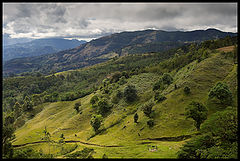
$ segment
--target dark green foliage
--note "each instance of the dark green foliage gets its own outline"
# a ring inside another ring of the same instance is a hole
[[[65,138],[63,133],[61,133],[59,141],[59,143],[65,143],[64,140]]]
[[[105,98],[101,99],[100,99],[97,104],[98,108],[98,113],[101,113],[99,114],[104,115],[110,110],[111,106],[109,104],[107,99]]]
[[[77,102],[76,104],[75,102],[74,108],[77,112],[78,114],[79,110],[79,106],[81,106],[81,102]]]
[[[118,83],[121,85],[125,84],[127,82],[125,76],[123,76],[119,79]]]
[[[185,88],[184,86],[184,93],[187,95],[191,94],[190,93],[190,87],[186,86]]]
[[[147,125],[150,127],[153,127],[154,125],[154,121],[155,120],[151,119],[147,121]]]
[[[102,119],[102,115],[93,115],[91,119],[90,123],[96,133],[97,133],[101,125],[103,117]]]
[[[20,149],[18,149],[14,150],[14,153],[13,158],[16,159],[29,159],[44,158],[49,158],[51,157],[47,155],[42,153],[42,152],[35,151],[33,148],[26,147],[28,148]]]
[[[237,111],[232,108],[227,108],[226,110],[217,112],[214,114],[207,120],[202,124],[201,135],[197,136],[193,138],[184,145],[177,154],[178,154],[178,158],[183,159],[238,159],[238,126]]]
[[[218,99],[223,105],[231,105],[232,103],[232,95],[231,91],[230,91],[228,86],[224,83],[223,82],[220,82],[216,83],[216,84],[213,88],[212,87],[208,95],[210,99],[214,98],[214,97]]]
[[[237,111],[232,108],[233,107],[228,107],[227,109],[223,111],[219,111],[213,114],[209,119],[204,122],[202,126],[201,131],[206,133],[207,132],[211,132],[213,136],[217,136],[221,138],[218,139],[219,144],[224,144],[225,142],[229,142],[233,143],[233,142],[237,141],[238,137],[238,124]]]
[[[161,91],[164,87],[163,83],[162,78],[160,80],[156,82],[153,86],[153,91],[161,89]]]
[[[137,123],[139,122],[137,122],[139,117],[137,113],[135,113],[134,118],[134,122]]]
[[[14,116],[16,120],[22,113],[22,109],[23,110],[21,105],[17,102],[16,102],[13,108]]]
[[[97,95],[95,95],[90,99],[90,103],[93,105],[97,103],[99,99]]]
[[[102,159],[108,159],[107,155],[104,153],[102,157]]]
[[[166,98],[166,97],[162,95],[158,90],[155,94],[154,99],[155,101],[160,102],[164,101]]]
[[[174,86],[175,90],[178,88],[176,84]]]
[[[123,97],[123,93],[119,90],[117,90],[117,92],[113,95],[112,102],[115,104],[117,104],[122,97]]]
[[[206,107],[201,103],[194,101],[193,101],[185,108],[186,114],[185,112],[186,118],[191,118],[195,121],[195,125],[198,131],[199,129],[200,131],[200,126],[207,118],[207,113],[208,111]]]
[[[2,157],[8,159],[13,157],[13,149],[11,141],[15,138],[15,137],[14,133],[15,129],[13,126],[14,119],[14,115],[12,112],[8,114],[4,114],[3,120],[2,131]]]
[[[153,101],[151,101],[151,100],[143,104],[141,108],[145,115],[150,118],[152,113],[152,107],[155,105]]]
[[[127,102],[132,102],[136,100],[137,96],[137,91],[134,85],[127,85],[129,86],[125,87],[124,92],[124,96]]]
[[[164,73],[162,77],[163,84],[165,84],[170,85],[173,81],[173,80],[172,76],[168,73]]]
[[[110,80],[110,83],[114,83],[118,82],[121,76],[122,76],[121,72],[115,72],[112,76]]]
[[[173,81],[173,80],[172,76],[168,73],[164,73],[163,76],[159,79],[160,80],[156,82],[153,86],[153,91],[158,90],[163,90],[166,86],[171,84]]]
[[[196,136],[196,137],[189,141],[185,144],[184,145],[177,153],[178,155],[178,159],[200,159],[201,157],[199,153],[198,152],[200,148],[205,149],[209,148],[214,145],[214,139],[213,141],[212,136],[210,133],[206,133],[199,136]]]
[[[23,109],[25,111],[29,111],[33,109],[33,105],[31,100],[27,95],[24,100]]]

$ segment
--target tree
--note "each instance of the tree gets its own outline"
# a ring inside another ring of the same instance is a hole
[[[166,99],[166,97],[159,93],[161,92],[157,91],[155,94],[154,99],[155,101],[160,102]]]
[[[230,90],[229,89],[229,88],[225,83],[221,82],[217,82],[214,87],[212,87],[208,95],[209,97],[209,99],[216,98],[222,103],[220,104],[227,105],[231,105],[232,103],[232,94]]]
[[[74,108],[77,112],[78,114],[79,110],[79,106],[81,106],[81,102],[77,102],[76,104],[75,102]]]
[[[13,156],[13,149],[11,141],[15,138],[14,132],[15,130],[13,126],[14,120],[14,116],[12,112],[8,114],[4,113],[3,116],[5,117],[3,117],[2,134],[2,157],[8,159],[8,158],[12,158]]]
[[[185,88],[184,86],[184,92],[187,96],[188,95],[190,94],[190,89],[187,85]]]
[[[151,119],[147,121],[147,125],[150,127],[153,127],[154,125],[154,121],[155,120]]]
[[[99,99],[97,95],[95,95],[90,99],[90,103],[93,105],[98,102]]]
[[[90,122],[91,126],[93,127],[95,132],[99,132],[98,131],[102,123],[102,118],[103,120],[102,115],[93,115]]]
[[[144,103],[142,107],[142,109],[144,113],[147,117],[151,117],[152,109],[153,105],[154,107],[154,102],[153,101],[149,101],[145,103]]]
[[[228,142],[232,143],[238,140],[238,123],[237,110],[231,107],[227,107],[224,111],[219,111],[215,113],[207,120],[203,123],[201,130],[202,133],[211,132],[211,133],[213,136],[217,136],[221,139],[217,140],[222,143]]]
[[[124,92],[124,96],[127,102],[134,102],[132,101],[136,100],[137,96],[137,91],[134,85],[127,85],[129,86],[125,87]]]
[[[139,122],[137,122],[139,117],[137,113],[135,113],[134,118],[134,122],[137,123]]]
[[[21,115],[22,111],[22,106],[17,102],[16,102],[13,108],[14,114],[15,119],[19,117]]]
[[[200,125],[207,119],[207,108],[201,103],[194,101],[193,101],[185,108],[186,114],[185,112],[186,118],[192,118],[195,122],[195,126],[199,132],[200,129]]]
[[[28,111],[33,109],[33,105],[32,102],[28,96],[25,96],[23,107],[24,111]]]
[[[153,91],[160,89],[163,89],[163,84],[162,77],[160,80],[156,82],[153,86]]]
[[[178,158],[183,159],[238,159],[238,126],[237,109],[232,108],[228,108],[223,111],[219,111],[213,114],[202,124],[201,129],[201,135],[193,137],[190,141],[186,142],[183,146],[177,153],[178,154]]]
[[[101,99],[99,100],[97,105],[98,107],[98,112],[102,115],[103,115],[109,111],[111,106],[109,104],[106,98]]]
[[[63,133],[61,133],[59,143],[64,143],[64,140],[65,138]]]
[[[165,84],[170,85],[173,81],[173,80],[172,76],[168,73],[164,73],[162,77],[163,84]]]

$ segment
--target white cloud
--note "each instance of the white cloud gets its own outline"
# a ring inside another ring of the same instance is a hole
[[[141,30],[151,28],[166,30],[186,30],[205,29],[209,27],[231,32],[237,32],[237,3],[155,3],[3,3],[3,32],[7,33],[16,38],[25,37],[37,38],[54,37],[75,37],[88,39],[95,38],[116,32]]]

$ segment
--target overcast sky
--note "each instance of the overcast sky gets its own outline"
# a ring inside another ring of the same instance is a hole
[[[149,29],[154,29],[170,31],[180,30],[183,31],[189,31],[199,29],[215,28],[223,31],[232,32],[237,32],[237,3],[3,3],[3,32],[9,34],[13,38],[42,38],[53,37],[76,38],[88,40],[117,32],[126,31],[131,31]]]

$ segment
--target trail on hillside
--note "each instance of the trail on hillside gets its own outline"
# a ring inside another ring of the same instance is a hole
[[[163,141],[171,141],[176,142],[186,140],[190,138],[195,135],[199,135],[201,133],[195,133],[197,134],[187,135],[182,135],[174,137],[168,137],[152,138],[145,138],[140,140],[146,140]],[[91,143],[85,142],[78,140],[66,140],[65,143],[75,143],[73,142],[77,143],[77,142],[82,144],[95,146],[102,147],[123,147],[125,146],[115,145],[104,145]],[[37,142],[26,143],[17,145],[13,145],[13,147],[20,147],[32,144],[46,143],[48,141],[35,141]],[[139,144],[146,144],[151,143],[153,142],[142,142]],[[55,141],[54,143],[56,143]]]
[[[79,140],[66,140],[65,143],[71,143],[78,142],[82,144],[89,145],[97,146],[102,147],[122,147],[124,146],[114,145],[103,145],[91,143],[84,142]],[[32,144],[46,143],[48,141],[37,141],[35,142],[25,143],[23,144],[13,145],[13,147],[20,147]],[[55,141],[54,143],[56,143]]]

